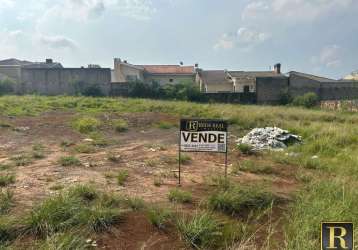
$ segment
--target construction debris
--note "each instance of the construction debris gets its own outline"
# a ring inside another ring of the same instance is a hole
[[[287,131],[280,128],[274,127],[267,127],[263,128],[255,128],[242,138],[239,138],[237,141],[238,145],[243,144],[250,145],[253,151],[268,150],[266,149],[273,150],[281,150],[286,149],[288,145],[300,142],[302,141],[301,137],[297,135],[292,134]]]

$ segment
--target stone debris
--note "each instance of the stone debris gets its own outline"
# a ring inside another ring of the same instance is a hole
[[[274,127],[267,127],[263,128],[256,128],[252,129],[249,133],[242,138],[239,138],[237,141],[238,145],[242,144],[246,144],[251,146],[253,151],[268,150],[266,149],[273,150],[282,150],[287,148],[288,144],[297,143],[302,141],[301,137],[297,135],[292,134],[287,131],[280,128]]]
[[[24,132],[30,130],[30,127],[16,127],[15,126],[14,131],[20,132]]]

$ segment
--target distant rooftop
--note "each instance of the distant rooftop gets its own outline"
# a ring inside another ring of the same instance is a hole
[[[46,59],[46,62],[36,62],[24,61],[13,58],[9,59],[1,60],[0,62],[0,66],[20,66],[24,68],[63,68],[62,64],[57,62],[53,62],[53,60],[51,59]]]
[[[193,74],[195,73],[194,66],[190,66],[170,65],[137,65],[135,66],[143,67],[146,73],[153,74]]]
[[[337,82],[337,80],[323,77],[319,76],[317,76],[310,74],[299,72],[294,71],[290,71],[289,73],[290,75],[293,74],[304,77],[317,81],[322,82]]]
[[[279,74],[274,71],[228,71],[228,74],[232,77],[269,77],[281,77],[285,76],[283,74]]]
[[[229,83],[229,81],[227,78],[226,72],[223,70],[202,70],[204,71],[200,71],[200,75],[203,81],[207,84],[222,84]]]

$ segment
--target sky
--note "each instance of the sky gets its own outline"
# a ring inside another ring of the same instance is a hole
[[[43,61],[47,58],[52,58],[68,67],[78,67],[96,63],[104,67],[113,67],[113,57],[125,59],[134,64],[179,64],[182,60],[187,66],[197,63],[204,69],[253,70],[268,70],[276,63],[281,62],[283,72],[294,70],[335,78],[340,78],[358,69],[358,0],[60,0],[0,0],[0,59],[13,58],[35,61]]]

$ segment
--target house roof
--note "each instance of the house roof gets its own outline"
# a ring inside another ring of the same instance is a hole
[[[261,77],[284,77],[284,75],[282,74],[277,74],[276,72],[272,71],[228,71],[228,75],[235,78],[236,77],[250,77],[254,78]]]
[[[0,65],[5,66],[21,66],[30,64],[33,62],[19,60],[14,58],[10,58],[10,59],[1,60],[0,63]]]
[[[205,70],[200,72],[200,76],[205,84],[223,84],[230,83],[230,82],[227,78],[226,72],[223,70]]]
[[[293,71],[291,71],[290,70],[289,75],[296,75],[307,78],[320,82],[337,82],[337,80],[323,77],[313,75],[305,73]]]
[[[184,74],[193,74],[195,73],[194,66],[189,66],[171,65],[137,65],[135,66],[143,67],[145,72],[151,74],[179,74],[177,75]]]
[[[20,66],[26,68],[62,68],[64,67],[60,64],[62,63],[53,62],[51,63],[41,62],[36,62],[24,61],[13,58],[9,59],[1,60],[0,62],[0,66]]]

